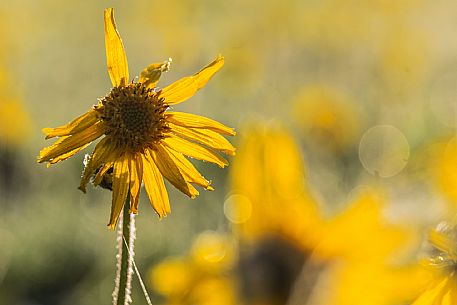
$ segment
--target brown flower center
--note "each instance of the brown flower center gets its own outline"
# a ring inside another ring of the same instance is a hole
[[[99,111],[102,119],[105,125],[105,135],[110,136],[116,148],[133,152],[143,152],[145,148],[152,147],[164,138],[169,130],[164,114],[169,105],[164,104],[163,99],[159,99],[156,92],[140,83],[131,83],[126,86],[113,88],[110,93],[101,99],[101,103],[104,107],[99,107]]]

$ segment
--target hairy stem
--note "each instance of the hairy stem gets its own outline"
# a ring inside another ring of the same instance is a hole
[[[126,290],[127,286],[127,283],[132,281],[128,280],[129,274],[131,275],[131,270],[129,273],[129,260],[131,256],[123,240],[125,237],[128,241],[130,238],[130,227],[129,222],[130,218],[129,209],[130,196],[128,194],[123,208],[123,214],[119,216],[118,226],[119,224],[118,237],[117,243],[118,241],[117,268],[117,272],[115,282],[116,283],[114,292],[113,293],[113,305],[121,305],[128,304],[128,300],[131,300],[130,292],[130,288]]]

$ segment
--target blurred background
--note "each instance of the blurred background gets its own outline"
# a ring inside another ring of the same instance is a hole
[[[449,0],[376,0],[198,1],[194,0],[80,1],[25,0],[0,3],[0,210],[0,304],[38,305],[69,304],[106,304],[111,302],[115,270],[115,233],[107,228],[111,199],[110,191],[90,187],[86,195],[78,190],[84,152],[51,168],[35,163],[39,150],[53,142],[45,141],[40,128],[63,125],[84,112],[111,89],[106,67],[102,10],[112,6],[128,58],[131,75],[137,75],[147,65],[173,58],[171,70],[161,76],[160,87],[196,72],[220,54],[225,56],[225,66],[197,95],[174,109],[212,118],[237,129],[237,136],[230,140],[238,149],[228,168],[193,162],[216,189],[212,192],[201,191],[198,198],[192,201],[167,184],[173,213],[159,221],[143,192],[137,222],[136,262],[155,304],[357,304],[411,304],[428,278],[418,267],[423,233],[442,220],[453,220],[457,201],[457,143],[454,139],[457,125],[457,2]],[[147,304],[134,280],[133,304]]]

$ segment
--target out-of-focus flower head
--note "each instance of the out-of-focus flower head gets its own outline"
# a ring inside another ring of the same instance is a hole
[[[430,244],[429,251],[429,257],[423,261],[423,265],[432,273],[428,288],[420,295],[412,305],[446,305],[457,304],[457,276],[456,272],[457,262],[457,233],[456,226],[447,222],[441,222],[435,230],[430,231],[428,238]]]
[[[329,220],[324,229],[320,242],[314,250],[311,259],[324,264],[312,295],[310,304],[355,305],[360,304],[381,305],[398,304],[404,302],[411,301],[418,292],[422,288],[427,275],[417,267],[405,262],[398,261],[398,257],[408,250],[409,238],[413,237],[411,232],[405,228],[397,225],[389,224],[383,216],[384,203],[380,192],[372,190],[360,193],[341,214]],[[363,290],[363,297],[359,294]]]
[[[202,43],[203,29],[198,28],[199,20],[205,12],[204,9],[200,8],[198,3],[176,0],[165,0],[163,1],[154,1],[151,8],[138,12],[139,15],[143,14],[143,17],[147,20],[148,26],[155,31],[155,37],[153,46],[158,54],[172,54],[173,58],[179,60],[184,66],[188,66],[196,61],[198,54],[202,53]],[[188,51],[192,48],[192,52]]]
[[[358,113],[348,96],[336,89],[328,86],[315,85],[302,88],[295,98],[292,110],[292,116],[295,122],[302,134],[304,139],[313,140],[313,144],[336,151],[343,150],[356,141],[360,130]]]
[[[366,48],[370,49],[378,47],[378,43],[382,41],[384,37],[392,34],[397,28],[390,25],[395,21],[402,21],[407,22],[408,18],[416,9],[421,7],[421,0],[393,1],[386,0],[364,1],[354,1],[324,0],[306,4],[300,11],[301,15],[299,19],[303,25],[297,35],[300,35],[302,40],[306,42],[310,45],[344,51]]]
[[[434,181],[440,191],[455,205],[457,205],[457,170],[456,172],[457,164],[457,138],[453,138],[446,143],[436,146],[433,152],[434,154],[433,158],[430,158],[430,164],[431,172],[434,178]]]
[[[235,305],[235,283],[230,273],[236,259],[235,245],[232,239],[228,236],[211,231],[207,231],[197,236],[193,243],[190,253],[184,257],[170,257],[163,261],[152,269],[150,275],[149,282],[156,291],[166,298],[164,304],[183,305],[214,305],[218,304],[225,305]]]
[[[426,39],[413,30],[398,24],[389,36],[387,36],[386,40],[380,47],[380,70],[383,81],[394,94],[412,92],[422,84],[427,72],[429,60],[429,47]]]
[[[278,124],[270,124],[257,123],[243,130],[237,157],[234,161],[230,176],[231,192],[224,204],[225,215],[232,223],[233,230],[240,243],[240,256],[237,269],[240,283],[240,298],[247,304],[285,304],[306,258],[319,240],[321,220],[316,203],[309,192],[306,180],[305,165],[298,146],[286,129]]]
[[[234,223],[234,231],[240,240],[240,256],[239,267],[240,283],[243,299],[249,304],[283,304],[296,301],[305,302],[305,298],[311,304],[331,304],[338,305],[363,304],[368,299],[375,305],[387,305],[386,300],[397,302],[411,300],[418,287],[417,282],[411,281],[400,284],[404,279],[417,274],[417,269],[400,264],[392,264],[396,254],[403,254],[409,234],[405,229],[388,223],[383,215],[384,207],[381,191],[371,190],[358,194],[341,213],[326,220],[321,217],[316,203],[311,197],[305,181],[304,164],[298,148],[292,138],[283,128],[258,126],[244,131],[231,172],[232,194],[227,200],[224,207],[227,217]],[[379,282],[371,286],[377,278],[367,281],[370,272],[393,283],[397,275],[401,279],[396,287]],[[363,290],[368,298],[361,298],[360,293],[362,287],[370,290]]]
[[[25,140],[30,136],[32,128],[32,120],[25,106],[22,102],[17,93],[13,90],[11,82],[6,71],[3,67],[0,67],[0,143],[5,147],[9,146],[16,147],[24,143]]]
[[[384,205],[381,193],[371,190],[367,190],[358,194],[344,211],[329,220],[326,224],[320,241],[315,250],[315,254],[320,257],[325,259],[334,258],[357,261],[364,260],[372,260],[384,262],[399,249],[406,240],[407,235],[404,229],[391,225],[384,219],[383,214]]]
[[[277,234],[283,238],[294,243],[299,247],[305,249],[313,246],[318,238],[318,233],[313,230],[319,226],[320,218],[316,204],[309,192],[305,177],[305,165],[297,145],[288,132],[282,127],[264,126],[260,124],[244,130],[239,152],[231,170],[231,194],[227,199],[224,206],[226,217],[235,225],[234,230],[241,240],[248,242],[259,240],[267,234]]]

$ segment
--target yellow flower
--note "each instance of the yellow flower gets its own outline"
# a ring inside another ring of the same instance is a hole
[[[31,134],[33,122],[26,106],[21,99],[19,92],[13,89],[14,87],[11,81],[12,78],[4,65],[0,64],[0,145],[4,147],[14,147],[16,148],[24,143],[25,141]]]
[[[235,281],[231,276],[230,270],[233,266],[235,259],[235,246],[230,237],[215,232],[207,231],[199,235],[194,241],[192,247],[192,251],[186,257],[170,257],[161,262],[151,270],[149,278],[151,284],[157,292],[166,297],[166,304],[182,305],[186,304],[211,305],[230,305],[237,304],[235,301],[236,290]]]
[[[399,261],[398,256],[408,249],[408,241],[411,241],[411,232],[402,227],[388,224],[382,216],[383,201],[380,195],[373,191],[365,191],[358,195],[343,212],[330,220],[326,225],[321,236],[321,241],[315,248],[311,259],[323,265],[323,269],[313,293],[319,301],[311,304],[352,305],[362,304],[379,305],[402,304],[412,300],[423,287],[428,274],[416,266],[404,261]],[[359,294],[363,290],[363,297]]]
[[[439,224],[437,228],[429,233],[429,242],[433,248],[429,259],[426,263],[426,266],[430,267],[434,275],[429,286],[416,300],[412,305],[446,305],[457,304],[457,276],[456,272],[457,268],[457,248],[456,244],[457,238],[457,232],[456,227],[444,222]]]
[[[244,132],[237,156],[233,163],[231,180],[233,193],[226,201],[224,207],[227,217],[233,222],[235,232],[240,240],[240,257],[239,266],[241,282],[247,292],[246,299],[250,301],[257,300],[261,304],[285,304],[287,299],[292,303],[347,305],[361,304],[380,305],[396,304],[413,299],[425,280],[418,268],[410,267],[407,262],[392,262],[399,251],[405,251],[410,232],[401,227],[389,224],[383,217],[384,203],[380,194],[376,190],[365,191],[354,197],[343,211],[327,219],[323,218],[317,204],[312,198],[306,182],[305,165],[300,155],[298,146],[284,129],[268,127],[264,128],[256,127]],[[311,297],[303,301],[305,292]]]
[[[320,85],[314,85],[302,88],[298,93],[294,101],[292,110],[292,116],[304,138],[313,141],[317,147],[322,147],[330,150],[337,151],[345,150],[359,140],[360,126],[360,120],[358,114],[349,97],[334,88]]]
[[[263,126],[259,125],[245,130],[236,159],[231,170],[231,178],[232,194],[226,201],[224,206],[226,217],[235,224],[235,230],[242,240],[247,242],[259,240],[267,234],[277,234],[304,249],[312,247],[319,238],[316,229],[320,228],[321,217],[318,212],[316,203],[310,195],[306,182],[305,165],[300,154],[298,146],[285,129],[281,127]]]
[[[434,178],[434,182],[438,188],[454,206],[457,204],[457,172],[455,169],[457,165],[457,138],[453,138],[444,144],[437,144],[433,150],[432,148],[432,157],[429,162],[432,174]]]
[[[168,196],[164,184],[163,177],[189,197],[194,198],[199,194],[193,184],[212,190],[210,184],[183,155],[217,164],[221,167],[228,165],[227,161],[216,152],[233,155],[235,149],[222,135],[235,135],[234,130],[208,118],[186,113],[167,111],[170,106],[178,104],[193,96],[223,66],[224,60],[221,55],[199,72],[192,76],[183,78],[162,89],[155,88],[161,74],[168,70],[171,60],[161,64],[152,64],[142,71],[137,82],[129,82],[128,64],[123,45],[114,21],[113,8],[104,11],[105,38],[108,72],[114,88],[86,113],[66,125],[55,128],[43,128],[46,138],[61,137],[54,144],[40,151],[38,162],[46,162],[50,165],[69,158],[98,138],[104,136],[96,146],[86,165],[81,180],[80,189],[85,193],[87,183],[95,173],[93,184],[99,185],[105,174],[112,172],[112,188],[113,192],[111,214],[108,226],[114,228],[127,196],[130,192],[130,213],[137,213],[140,187],[143,180],[152,206],[160,217],[165,216],[170,210]]]

